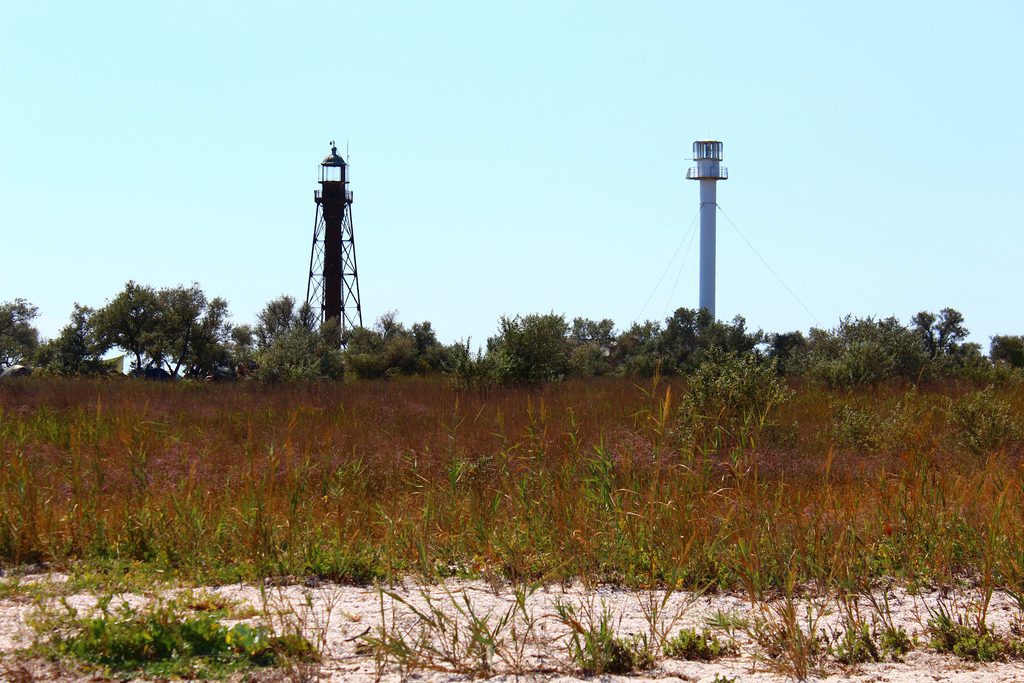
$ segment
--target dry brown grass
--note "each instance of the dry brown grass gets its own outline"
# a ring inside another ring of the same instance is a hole
[[[457,392],[440,379],[269,388],[258,385],[173,385],[29,378],[0,384],[0,561],[9,565],[43,561],[62,566],[161,570],[168,576],[208,581],[293,575],[361,581],[410,573],[557,579],[745,588],[753,597],[791,582],[842,585],[884,576],[941,583],[968,576],[1019,589],[1024,565],[1021,447],[1015,436],[983,433],[988,450],[963,449],[967,426],[955,407],[967,399],[1024,414],[1024,390],[1015,384],[998,387],[979,400],[976,386],[945,384],[914,390],[896,385],[847,394],[804,385],[756,431],[698,444],[681,432],[674,404],[686,386],[607,379],[530,389]]]

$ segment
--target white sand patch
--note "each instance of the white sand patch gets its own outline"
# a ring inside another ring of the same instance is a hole
[[[709,620],[739,624],[732,634],[712,629],[724,641],[734,636],[739,653],[710,662],[689,662],[659,656],[652,670],[628,676],[604,676],[599,680],[674,680],[710,682],[718,675],[742,681],[792,681],[791,672],[751,637],[751,624],[761,617],[775,624],[784,601],[777,599],[753,604],[742,596],[721,594],[704,597],[678,591],[667,596],[660,592],[552,585],[536,589],[518,606],[515,591],[509,586],[494,587],[483,581],[454,581],[426,586],[407,579],[402,586],[376,588],[332,585],[267,587],[262,590],[248,584],[205,589],[260,614],[252,620],[273,622],[278,629],[300,628],[326,655],[319,671],[323,681],[361,681],[414,679],[422,681],[463,680],[485,677],[498,681],[533,680],[571,681],[584,679],[569,652],[570,629],[558,615],[558,602],[573,606],[582,625],[607,610],[617,635],[645,635],[651,643],[684,627],[705,628]],[[884,610],[881,594],[847,603],[869,624],[884,619],[917,639],[917,648],[900,661],[843,667],[831,655],[820,659],[810,680],[891,681],[901,683],[932,681],[1024,681],[1024,664],[1018,660],[977,665],[931,650],[925,624],[940,606],[966,621],[977,617],[978,591],[909,593],[899,587],[888,594],[888,611]],[[36,607],[30,599],[17,595],[0,600],[0,656],[11,662],[10,654],[31,643],[34,633],[25,622]],[[797,622],[807,632],[812,624],[824,641],[834,641],[842,631],[843,611],[838,600],[806,598],[796,601]],[[996,591],[985,619],[997,635],[1019,638],[1020,610],[1010,595]],[[493,630],[494,651],[469,647],[471,613]],[[68,604],[85,615],[96,608],[97,595],[81,593],[65,597]],[[117,595],[110,604],[112,608],[123,601],[140,608],[154,596]],[[389,652],[369,646],[366,638],[391,639]],[[659,609],[658,618],[652,617],[652,604]],[[400,640],[409,648],[402,656]]]

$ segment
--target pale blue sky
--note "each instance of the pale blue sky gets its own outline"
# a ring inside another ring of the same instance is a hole
[[[74,301],[100,306],[130,279],[158,286],[198,281],[209,294],[228,298],[236,322],[249,322],[266,301],[282,293],[305,296],[318,164],[333,138],[350,147],[355,230],[365,322],[392,308],[406,324],[429,318],[445,342],[472,335],[475,346],[495,331],[499,315],[547,311],[615,320],[619,327],[697,304],[697,243],[680,272],[684,246],[648,305],[643,308],[697,212],[697,184],[684,179],[694,138],[721,138],[731,179],[719,185],[719,204],[818,320],[793,299],[724,220],[719,219],[718,314],[775,331],[834,325],[841,315],[895,315],[906,321],[917,310],[957,307],[986,351],[992,333],[1024,333],[1019,266],[1024,249],[1024,83],[1024,2],[637,2],[90,3],[5,1],[0,12],[0,230],[3,236],[0,301],[24,296],[41,308],[40,331],[51,337],[66,321]]]

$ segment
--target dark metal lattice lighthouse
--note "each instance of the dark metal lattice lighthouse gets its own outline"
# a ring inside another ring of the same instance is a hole
[[[316,209],[306,302],[318,313],[321,324],[330,319],[337,320],[341,329],[342,344],[346,342],[353,328],[362,326],[362,319],[351,209],[353,194],[348,188],[348,164],[337,152],[337,148],[332,140],[330,154],[321,162],[319,183],[322,188],[314,193]]]

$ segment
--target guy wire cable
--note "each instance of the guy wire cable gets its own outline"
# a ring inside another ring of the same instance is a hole
[[[816,324],[820,325],[820,322],[813,312],[809,309],[775,271],[754,247],[732,220],[724,211],[721,206],[716,204],[718,209],[741,238],[753,252],[758,257],[768,270],[779,282],[793,298],[814,320]]]
[[[699,207],[692,220],[688,229],[677,246],[673,254],[660,277],[635,320],[639,322],[644,312],[670,268],[683,244],[686,241],[694,227],[696,220],[699,215]]]

